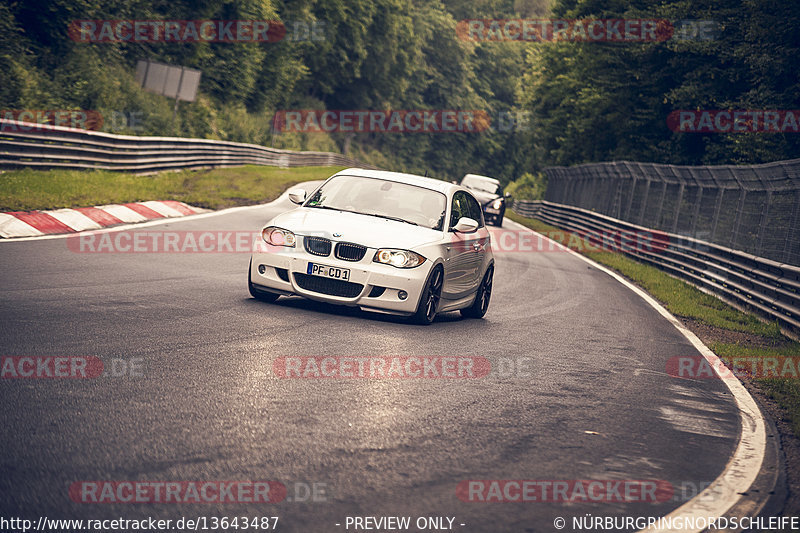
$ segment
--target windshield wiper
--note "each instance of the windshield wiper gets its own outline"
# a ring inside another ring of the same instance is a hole
[[[402,222],[413,225],[418,226],[418,224],[414,222],[404,219],[387,215],[376,213],[362,213],[371,216],[373,216],[382,218],[395,221]]]
[[[327,209],[332,210],[336,210],[342,212],[361,214],[364,214],[357,211],[350,210],[339,208],[329,206],[320,204],[313,204],[315,205],[310,205],[305,207],[316,208]]]
[[[376,213],[367,213],[358,211],[350,210],[328,206],[320,204],[313,204],[306,207],[314,208],[318,208],[334,210],[350,213],[372,216],[405,223],[413,225],[418,226],[418,224],[414,222],[397,217]]]

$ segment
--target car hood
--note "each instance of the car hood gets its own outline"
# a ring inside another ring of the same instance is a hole
[[[490,193],[476,189],[469,189],[470,192],[481,204],[485,204],[500,197],[498,194]]]
[[[352,242],[372,248],[395,248],[410,249],[442,239],[443,232],[414,225],[367,215],[315,208],[300,207],[273,218],[268,224],[283,228],[302,236],[315,235],[329,238],[338,241]],[[338,234],[334,238],[333,233]]]

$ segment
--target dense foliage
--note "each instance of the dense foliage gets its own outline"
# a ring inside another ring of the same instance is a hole
[[[6,2],[0,5],[0,109],[95,109],[107,117],[103,129],[121,133],[195,136],[236,140],[288,148],[344,151],[380,166],[456,179],[468,171],[495,176],[507,183],[529,172],[524,190],[541,191],[540,171],[544,166],[619,159],[676,163],[721,163],[758,162],[799,157],[800,134],[744,134],[676,133],[667,128],[666,115],[677,109],[800,109],[796,31],[800,17],[796,3],[761,0],[377,0],[47,0]],[[455,24],[465,18],[645,18],[713,20],[720,28],[712,40],[675,39],[646,43],[551,42],[545,43],[497,42],[476,43],[458,38]],[[277,43],[80,43],[67,37],[69,22],[88,19],[281,20],[290,29],[317,26],[323,39],[297,33]],[[275,111],[290,109],[458,109],[486,111],[495,127],[481,133],[275,133],[271,127]],[[180,103],[177,124],[172,124],[173,100],[141,90],[133,77],[136,61],[144,58],[203,71],[198,100]],[[507,118],[518,119],[514,128]]]
[[[608,0],[558,0],[553,7],[553,17],[569,19],[614,18],[641,18],[664,19],[673,22],[676,30],[672,39],[654,43],[558,43],[528,48],[523,98],[525,107],[533,112],[537,122],[527,145],[534,147],[536,166],[565,165],[594,161],[629,160],[681,164],[731,164],[764,162],[800,157],[800,133],[676,133],[667,128],[667,115],[676,110],[800,110],[800,77],[796,65],[800,52],[797,28],[800,21],[800,6],[796,1],[750,0],[646,0],[630,1]],[[712,21],[717,30],[706,36],[679,32],[679,21]]]

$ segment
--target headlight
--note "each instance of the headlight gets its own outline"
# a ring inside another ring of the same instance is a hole
[[[426,260],[423,256],[407,250],[393,249],[379,249],[376,253],[373,260],[375,262],[386,264],[399,268],[412,268],[421,264]]]
[[[503,203],[503,200],[499,198],[498,198],[491,203],[491,207],[497,210],[498,210],[502,207]]]
[[[271,245],[276,246],[293,247],[295,246],[296,238],[292,232],[276,227],[267,227],[262,230],[262,237],[265,242]]]

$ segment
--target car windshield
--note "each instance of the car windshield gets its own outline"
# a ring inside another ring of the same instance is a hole
[[[493,194],[499,194],[500,185],[489,179],[472,176],[465,176],[462,180],[462,185],[470,189],[474,189]]]
[[[442,231],[446,207],[446,196],[439,192],[417,186],[375,178],[340,175],[330,179],[305,202],[304,207],[315,208],[325,208],[374,216]]]

